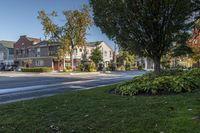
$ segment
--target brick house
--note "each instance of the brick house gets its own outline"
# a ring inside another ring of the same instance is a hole
[[[0,41],[0,64],[9,65],[13,65],[14,61],[13,57],[14,55],[14,50],[13,46],[15,42],[9,41]]]
[[[18,41],[14,44],[14,56],[15,64],[22,67],[51,67],[55,70],[63,70],[64,66],[64,65],[63,61],[58,61],[57,58],[57,52],[59,48],[60,45],[55,43],[48,43],[48,41],[42,41],[41,39],[26,37],[28,36],[21,36]],[[86,55],[88,59],[91,54],[92,50],[93,49],[97,46],[100,46],[102,51],[103,58],[103,62],[106,66],[111,60],[112,62],[113,55],[113,51],[111,47],[104,42],[102,41],[100,42],[95,42],[89,43],[83,48],[76,48],[73,55],[74,63],[75,66],[78,66],[83,58],[83,54],[87,53],[87,55]],[[65,64],[66,66],[70,66],[71,60],[70,62],[70,57],[68,54],[65,58]]]
[[[56,52],[58,48],[58,44],[51,44],[51,45],[46,41],[41,41],[41,39],[27,37],[25,36],[20,36],[19,40],[14,44],[14,60],[16,65],[23,67],[51,67],[55,70],[58,70],[63,68],[62,63],[58,61],[56,61]]]

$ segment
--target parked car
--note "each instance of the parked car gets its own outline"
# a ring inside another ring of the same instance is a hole
[[[13,71],[18,67],[16,65],[0,65],[0,71]]]
[[[12,65],[6,65],[5,67],[5,71],[13,71],[13,69]]]
[[[17,71],[21,71],[21,67],[19,66],[15,66],[17,67],[13,70]]]
[[[5,66],[6,65],[2,64],[0,66],[0,71],[4,71],[5,70]]]

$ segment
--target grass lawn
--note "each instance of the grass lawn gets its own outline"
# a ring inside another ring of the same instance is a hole
[[[108,94],[108,91],[115,86],[111,86],[107,87],[103,87],[95,89],[78,92],[67,93],[47,98],[43,98],[39,99],[5,105],[0,105],[0,133],[68,133],[73,132],[80,133],[78,132],[86,133],[93,132],[120,133],[200,133],[200,91],[176,95],[166,96],[143,96],[123,97],[118,95]]]

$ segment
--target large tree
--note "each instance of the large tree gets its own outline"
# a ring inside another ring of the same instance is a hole
[[[131,52],[135,51],[134,52],[140,55],[150,57],[154,61],[155,67],[155,71],[158,75],[160,72],[160,61],[162,56],[169,50],[172,42],[177,40],[175,40],[177,33],[187,31],[191,23],[190,19],[195,9],[196,4],[191,0],[115,0],[90,0],[90,5],[92,6],[94,14],[94,20],[95,24],[101,28],[102,32],[106,34],[110,38],[117,42],[122,48]]]
[[[55,42],[60,44],[60,47],[58,51],[58,57],[59,59],[63,59],[64,65],[65,67],[65,58],[66,54],[70,54],[71,66],[73,71],[74,65],[73,67],[74,62],[73,57],[74,52],[77,47],[83,47],[86,43],[86,32],[89,27],[90,27],[92,22],[90,14],[89,9],[87,6],[83,6],[83,8],[79,10],[72,10],[64,11],[63,14],[65,18],[65,22],[63,26],[58,25],[60,24],[55,24],[53,20],[53,17],[57,17],[57,13],[54,11],[52,13],[48,14],[44,11],[39,11],[38,19],[40,19],[43,26],[43,30],[45,31],[45,36],[49,38],[51,42]]]

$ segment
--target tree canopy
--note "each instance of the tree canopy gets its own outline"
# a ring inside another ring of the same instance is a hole
[[[45,36],[49,38],[50,41],[55,42],[60,44],[60,48],[58,51],[58,57],[62,59],[65,59],[66,53],[70,53],[71,62],[72,68],[73,70],[73,54],[76,47],[83,47],[86,43],[86,36],[87,28],[89,28],[90,27],[92,22],[91,17],[89,12],[89,8],[87,6],[83,6],[83,8],[79,10],[71,10],[63,11],[63,14],[65,18],[65,22],[63,26],[59,26],[59,25],[54,23],[53,18],[58,16],[56,12],[54,10],[52,13],[48,14],[44,11],[39,11],[38,19],[41,20],[41,24],[43,25],[43,28]]]
[[[119,55],[118,60],[120,63],[121,64],[127,65],[134,64],[135,60],[135,55],[133,54],[131,54],[127,51],[123,51],[123,50],[119,52]]]
[[[191,18],[194,12],[200,10],[197,10],[197,5],[194,1],[188,0],[119,0],[115,1],[111,0],[90,0],[90,5],[92,6],[94,14],[94,20],[95,24],[101,28],[102,32],[106,34],[110,38],[117,42],[122,48],[131,52],[134,51],[134,53],[144,56],[150,57],[154,61],[155,67],[155,71],[158,75],[160,71],[160,60],[163,55],[167,53],[170,48],[171,44],[175,41],[177,34],[188,30],[191,26]]]

